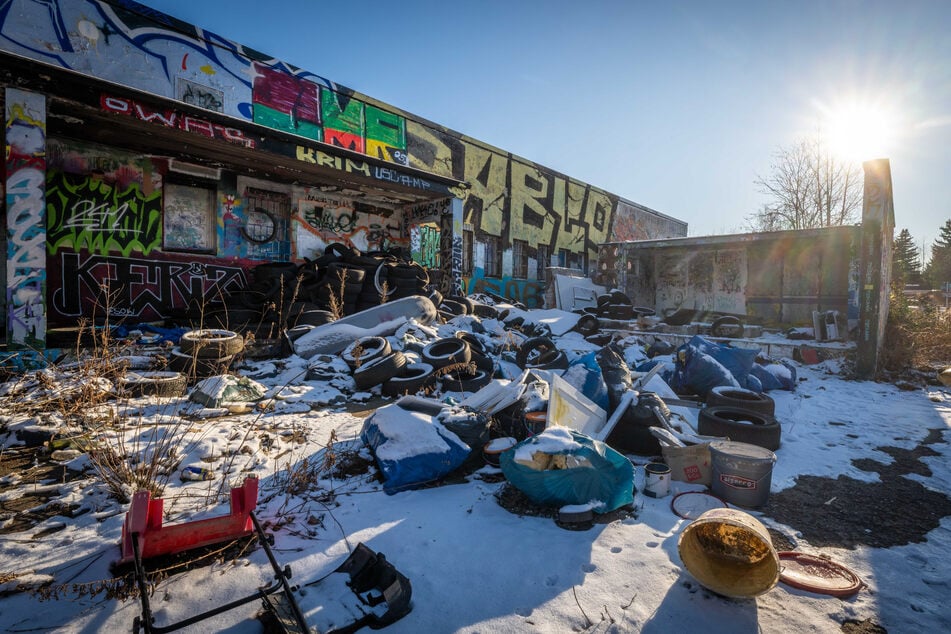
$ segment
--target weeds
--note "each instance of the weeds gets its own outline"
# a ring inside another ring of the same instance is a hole
[[[951,312],[941,309],[932,302],[923,302],[917,306],[912,306],[900,290],[892,289],[883,350],[883,365],[886,370],[897,371],[931,363],[951,361]]]

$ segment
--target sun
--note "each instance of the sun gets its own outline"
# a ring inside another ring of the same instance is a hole
[[[867,102],[851,101],[836,104],[822,109],[823,118],[820,127],[824,139],[833,155],[850,162],[859,162],[879,158],[887,158],[894,148],[897,119],[893,111],[884,105]]]

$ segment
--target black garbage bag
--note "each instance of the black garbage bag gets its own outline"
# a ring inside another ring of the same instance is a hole
[[[609,414],[615,410],[624,394],[632,389],[633,381],[630,371],[619,348],[613,344],[609,344],[596,353],[597,362],[601,369],[603,379],[608,388],[609,406]]]
[[[453,432],[472,450],[467,459],[462,465],[463,470],[481,465],[483,458],[482,450],[485,444],[489,442],[490,436],[489,422],[488,418],[484,413],[458,408],[446,408],[435,417],[445,428]]]

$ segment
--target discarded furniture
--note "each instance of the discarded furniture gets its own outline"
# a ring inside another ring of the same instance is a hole
[[[257,478],[246,478],[242,486],[232,489],[230,493],[231,510],[228,515],[167,526],[162,523],[163,499],[152,500],[148,491],[135,492],[123,526],[121,547],[122,556],[117,565],[133,564],[143,612],[133,620],[133,633],[158,634],[179,630],[254,601],[261,601],[271,631],[308,633],[312,631],[294,595],[296,588],[288,582],[292,575],[290,566],[280,567],[271,548],[272,538],[264,532],[253,511],[257,503],[258,483]],[[252,594],[168,625],[155,625],[149,599],[150,595],[144,560],[157,556],[178,554],[214,544],[256,535],[274,572],[274,582]],[[307,584],[313,586],[338,573],[347,575],[346,584],[356,596],[361,616],[352,622],[322,634],[341,634],[355,631],[364,626],[378,629],[401,618],[411,610],[411,586],[409,580],[395,569],[383,556],[360,543],[343,563],[328,576]],[[385,611],[377,607],[385,603]]]

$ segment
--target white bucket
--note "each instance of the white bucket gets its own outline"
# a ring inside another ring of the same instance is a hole
[[[769,496],[773,466],[778,458],[772,451],[752,444],[728,441],[715,441],[710,444],[712,475],[711,489],[713,493],[728,502],[739,506],[753,508],[765,505]]]

